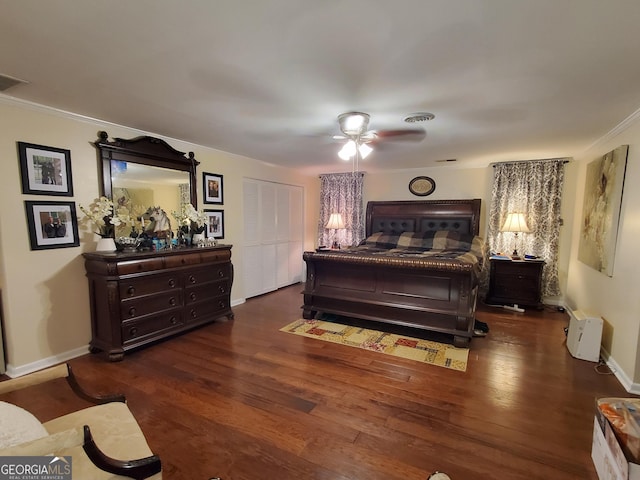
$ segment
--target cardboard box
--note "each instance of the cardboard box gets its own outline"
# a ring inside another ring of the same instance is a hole
[[[640,480],[640,465],[628,461],[625,456],[619,443],[609,422],[597,408],[594,420],[594,431],[591,455],[599,480]]]

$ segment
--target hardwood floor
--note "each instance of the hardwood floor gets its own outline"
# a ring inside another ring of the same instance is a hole
[[[279,332],[281,327],[301,317],[301,285],[295,285],[234,307],[235,320],[218,322],[127,355],[122,362],[110,363],[92,354],[70,361],[82,384],[95,393],[124,393],[154,452],[163,459],[163,478],[193,480],[219,476],[226,480],[290,479],[347,480],[423,480],[436,470],[447,473],[454,480],[496,479],[503,480],[597,480],[590,456],[595,397],[628,395],[613,375],[597,373],[594,363],[573,359],[565,348],[563,331],[569,317],[552,309],[515,313],[493,307],[479,307],[477,318],[491,325],[488,337],[472,339],[467,372],[461,372]],[[1,397],[29,409],[43,421],[87,404],[73,397],[63,380]]]

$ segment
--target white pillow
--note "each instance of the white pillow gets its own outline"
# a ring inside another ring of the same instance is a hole
[[[12,404],[0,401],[0,449],[17,445],[40,438],[48,436],[48,432],[39,420],[29,412],[19,407]]]

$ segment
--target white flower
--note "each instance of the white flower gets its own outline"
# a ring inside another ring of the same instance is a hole
[[[195,223],[197,227],[201,227],[206,224],[207,218],[206,214],[202,211],[197,211],[190,202],[189,204],[183,204],[180,212],[173,211],[171,214],[176,220],[180,226],[186,226],[190,227]]]
[[[94,223],[98,230],[95,233],[102,236],[110,236],[114,224],[116,224],[112,218],[114,205],[112,201],[106,197],[102,196],[93,201],[88,207],[85,207],[80,204],[79,205],[80,210],[84,213],[87,219]]]

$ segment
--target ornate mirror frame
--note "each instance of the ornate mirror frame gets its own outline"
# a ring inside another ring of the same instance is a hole
[[[173,148],[161,139],[149,136],[142,136],[131,139],[114,138],[113,142],[109,142],[107,132],[101,130],[98,134],[99,138],[94,144],[99,152],[101,165],[102,187],[102,194],[113,200],[112,175],[113,161],[120,162],[128,162],[186,172],[189,174],[189,185],[191,204],[197,209],[197,192],[196,169],[199,162],[195,160],[193,152],[189,152],[188,155]]]

